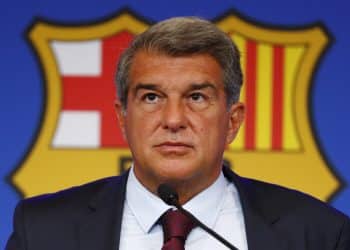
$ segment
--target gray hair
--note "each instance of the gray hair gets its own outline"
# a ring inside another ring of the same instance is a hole
[[[226,96],[226,100],[228,107],[239,100],[240,90],[242,83],[242,73],[240,65],[240,55],[238,49],[229,36],[220,30],[212,23],[203,19],[195,17],[176,17],[158,23],[152,26],[146,31],[135,37],[128,48],[123,52],[118,63],[116,79],[117,89],[117,95],[124,109],[127,105],[128,83],[128,76],[133,59],[136,53],[141,50],[173,56],[183,56],[197,54],[208,54],[217,60],[223,70],[223,79]]]

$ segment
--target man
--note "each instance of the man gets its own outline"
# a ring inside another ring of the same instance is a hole
[[[238,101],[242,78],[237,48],[226,35],[209,22],[196,18],[174,18],[156,24],[135,39],[122,56],[118,65],[117,80],[118,98],[116,108],[122,130],[129,144],[133,158],[131,170],[119,177],[113,177],[54,194],[34,198],[20,202],[15,211],[14,232],[8,242],[6,250],[33,249],[67,250],[80,249],[160,249],[168,243],[164,220],[170,208],[157,197],[157,189],[160,184],[166,183],[176,190],[179,196],[179,202],[208,226],[223,236],[240,250],[326,249],[350,249],[350,223],[349,218],[321,202],[301,193],[273,185],[240,177],[223,165],[223,153],[226,146],[235,138],[244,116],[244,105]],[[186,249],[227,249],[198,227],[194,227],[181,241]]]

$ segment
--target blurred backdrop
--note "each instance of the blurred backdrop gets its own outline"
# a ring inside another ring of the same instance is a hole
[[[350,36],[348,29],[349,18],[347,13],[350,5],[347,1],[275,1],[202,1],[99,1],[95,0],[77,1],[31,1],[15,0],[1,3],[0,77],[1,81],[0,102],[1,121],[0,139],[0,248],[4,246],[12,228],[12,216],[15,205],[22,198],[55,191],[106,176],[118,174],[127,169],[131,161],[130,154],[122,137],[113,111],[115,66],[121,52],[135,35],[141,32],[153,23],[174,16],[199,16],[211,20],[237,43],[242,55],[242,68],[245,76],[241,99],[247,105],[247,116],[238,138],[226,149],[225,160],[238,174],[279,184],[311,194],[350,216],[350,157],[347,147],[350,139],[349,86],[350,79],[348,67]]]

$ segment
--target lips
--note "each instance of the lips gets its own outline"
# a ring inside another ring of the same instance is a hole
[[[191,147],[191,145],[186,143],[180,142],[172,142],[168,141],[170,142],[164,142],[157,145],[158,146],[172,146],[176,147],[178,146]]]
[[[181,142],[176,142],[166,141],[168,142],[163,142],[159,144],[156,145],[155,148],[164,154],[186,154],[189,150],[193,148],[194,147],[190,144]]]

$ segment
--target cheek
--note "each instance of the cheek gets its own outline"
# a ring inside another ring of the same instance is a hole
[[[217,115],[212,115],[204,118],[201,123],[202,123],[202,125],[200,129],[200,133],[204,136],[205,140],[209,140],[213,143],[217,144],[221,142],[225,143],[228,129],[228,118],[224,114],[220,115],[216,114]],[[211,146],[213,145],[208,145]]]
[[[144,112],[137,112],[133,111],[133,115],[126,120],[128,133],[129,135],[133,136],[133,139],[137,140],[146,137],[146,138],[150,136],[157,126],[158,123],[159,125],[159,120],[158,116],[149,114],[145,114]]]
[[[191,119],[192,129],[194,133],[200,140],[202,145],[206,147],[210,147],[210,145],[208,145],[208,142],[215,143],[218,136],[219,130],[219,126],[221,126],[220,122],[216,120],[215,119],[214,117],[200,116],[192,116]]]
[[[210,112],[201,114],[199,114],[198,118],[198,122],[202,124],[203,129],[207,130],[208,131],[215,130],[219,130],[219,128],[223,129],[221,128],[227,127],[228,119],[228,118],[225,112],[215,109],[215,112],[214,110]]]

